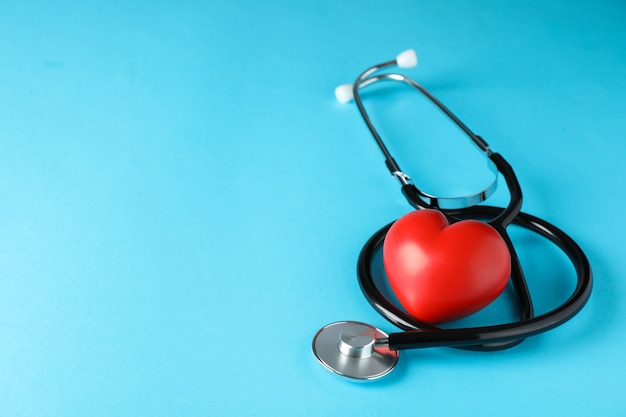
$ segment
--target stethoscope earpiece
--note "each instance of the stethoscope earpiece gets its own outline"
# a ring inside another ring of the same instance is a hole
[[[409,49],[402,52],[396,56],[396,65],[400,68],[410,68],[418,66],[418,59],[415,50]]]
[[[398,67],[403,68],[409,68],[417,66],[418,62],[417,55],[413,49],[409,49],[398,54],[394,62]],[[335,88],[335,96],[338,101],[343,104],[347,103],[354,99],[354,92],[355,84],[344,84]]]

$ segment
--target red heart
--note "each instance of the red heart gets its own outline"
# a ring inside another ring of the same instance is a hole
[[[453,321],[478,311],[496,299],[505,288],[511,271],[510,253],[504,240],[493,227],[477,220],[465,220],[450,225],[443,214],[435,210],[417,210],[406,215],[395,222],[387,233],[383,248],[384,266],[391,286],[400,303],[410,315],[421,321],[431,324]]]

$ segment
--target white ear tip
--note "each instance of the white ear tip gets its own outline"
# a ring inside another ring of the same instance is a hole
[[[396,60],[398,67],[403,68],[408,68],[417,66],[418,62],[416,54],[413,49],[409,49],[404,51],[397,55]]]
[[[353,85],[351,84],[344,84],[337,87],[336,86],[335,93],[336,99],[342,104],[346,103],[350,101],[354,98],[353,93]]]

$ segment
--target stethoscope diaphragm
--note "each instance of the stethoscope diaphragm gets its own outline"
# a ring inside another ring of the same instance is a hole
[[[364,323],[352,321],[342,321],[330,324],[319,330],[313,340],[313,352],[318,361],[328,370],[345,377],[357,380],[374,380],[385,376],[395,368],[399,355],[398,351],[389,349],[388,344],[378,342],[387,340],[388,335],[379,329]]]

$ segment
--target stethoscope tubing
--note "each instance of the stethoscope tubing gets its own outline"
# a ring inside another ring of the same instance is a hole
[[[557,227],[539,218],[521,211],[511,223],[538,234],[554,243],[567,255],[576,270],[577,280],[576,286],[572,294],[562,305],[551,311],[538,316],[511,323],[487,326],[455,329],[442,329],[423,323],[419,323],[395,306],[383,296],[376,286],[371,271],[372,259],[383,243],[386,234],[393,222],[382,228],[369,239],[360,253],[357,269],[360,286],[366,298],[373,307],[391,323],[407,331],[388,334],[388,344],[390,348],[398,350],[448,346],[477,350],[495,350],[509,347],[509,343],[517,344],[524,339],[550,330],[563,324],[573,317],[584,307],[590,296],[592,287],[592,275],[589,261],[580,247],[570,237]],[[493,218],[502,212],[502,208],[490,206],[477,206],[448,212],[447,214],[460,218]]]

